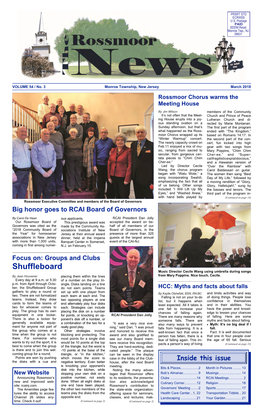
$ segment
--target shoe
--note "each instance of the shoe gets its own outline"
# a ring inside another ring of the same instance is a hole
[[[82,189],[81,188],[77,188],[76,191],[80,193],[82,193]]]
[[[73,191],[74,190],[68,190],[68,192],[70,195]]]
[[[60,191],[57,192],[57,197],[61,197],[62,196],[62,192]]]
[[[56,192],[54,191],[51,192],[51,196],[52,198],[56,197]]]

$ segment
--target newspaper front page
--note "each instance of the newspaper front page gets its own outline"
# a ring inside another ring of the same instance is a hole
[[[260,83],[256,78],[260,69],[255,51],[260,38],[257,10],[244,2],[214,5],[208,8],[191,3],[187,9],[154,9],[150,5],[142,11],[118,7],[87,10],[76,5],[73,9],[21,9],[17,13],[14,31],[12,77],[8,85],[8,112],[12,93],[12,139],[3,158],[6,201],[2,204],[4,227],[2,238],[5,262],[2,317],[5,334],[2,339],[4,366],[1,386],[5,412],[17,407],[29,410],[53,406],[56,410],[121,408],[129,411],[139,407],[147,411],[176,406],[179,410],[206,405],[222,408],[248,407],[260,411],[260,280],[260,194],[262,186],[259,170],[261,151],[259,121]],[[12,180],[5,175],[10,168],[12,150]],[[252,242],[255,252],[251,260]]]

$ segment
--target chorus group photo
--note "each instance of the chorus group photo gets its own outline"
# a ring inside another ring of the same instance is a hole
[[[48,199],[52,198],[77,199],[154,199],[153,130],[154,117],[152,93],[14,93],[12,105],[12,199]]]
[[[251,203],[160,203],[158,206],[158,216],[159,268],[176,267],[200,267],[204,268],[209,267],[222,268],[242,268],[251,267]]]

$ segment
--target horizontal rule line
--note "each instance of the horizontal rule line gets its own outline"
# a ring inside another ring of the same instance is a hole
[[[14,252],[16,251],[12,252],[13,255],[15,253],[20,254],[18,253],[27,254],[42,254],[40,253],[49,254],[68,254],[66,253],[73,254],[82,254],[80,253],[85,254],[89,253],[92,254],[90,253],[96,254],[94,253],[100,254],[98,253],[104,254],[107,252],[85,252],[87,253],[81,252]]]

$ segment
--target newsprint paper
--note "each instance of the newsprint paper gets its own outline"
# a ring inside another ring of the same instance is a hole
[[[100,2],[92,4],[82,2],[67,4],[19,2],[6,5],[8,12],[3,12],[1,73],[3,130],[1,163],[2,269],[1,410],[102,411],[106,410],[147,411],[167,409],[198,410],[206,406],[221,410],[261,410],[262,287],[262,182],[261,73],[262,13],[254,1],[189,2],[184,4],[140,2],[107,4]]]

